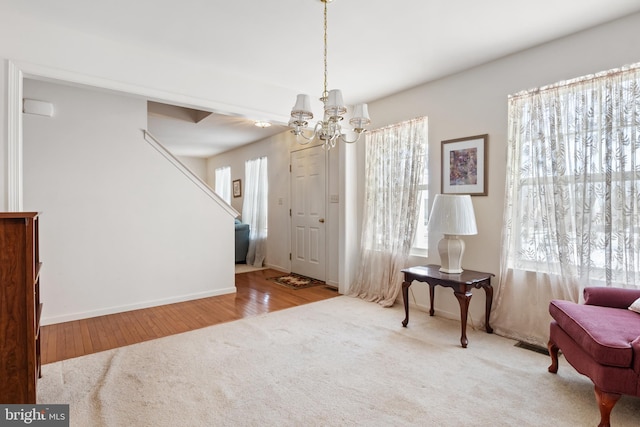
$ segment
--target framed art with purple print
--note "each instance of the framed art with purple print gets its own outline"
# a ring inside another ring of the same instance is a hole
[[[487,154],[488,134],[467,137],[442,141],[442,181],[441,190],[442,194],[464,194],[474,196],[487,196]]]

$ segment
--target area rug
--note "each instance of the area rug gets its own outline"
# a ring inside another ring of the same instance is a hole
[[[515,347],[515,341],[479,330],[468,330],[469,348],[460,348],[460,323],[414,310],[407,329],[400,326],[405,314],[400,306],[387,308],[355,298],[341,296],[326,300],[43,366],[43,376],[38,383],[38,403],[70,403],[70,426],[158,426],[534,426],[596,426],[599,416],[591,381],[578,374],[561,356],[558,374],[547,373],[549,358],[539,353]],[[617,427],[638,426],[640,399],[623,396],[613,410],[611,424]]]
[[[269,280],[292,289],[302,289],[311,287],[316,286],[326,285],[325,282],[297,274],[291,273],[286,275],[269,278]]]

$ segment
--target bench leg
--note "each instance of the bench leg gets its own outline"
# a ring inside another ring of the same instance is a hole
[[[620,398],[622,396],[619,394],[609,393],[602,391],[597,385],[594,388],[596,399],[597,400],[601,416],[601,420],[598,427],[610,427],[610,414],[614,406]]]
[[[548,343],[548,349],[551,359],[551,364],[548,368],[549,373],[557,373],[558,367],[558,356],[559,348],[550,340]]]

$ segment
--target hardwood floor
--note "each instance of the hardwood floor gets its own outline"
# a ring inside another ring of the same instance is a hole
[[[323,286],[318,286],[305,289],[293,290],[277,284],[266,279],[283,274],[272,269],[236,274],[236,283],[237,293],[114,314],[45,326],[41,327],[42,341],[42,363],[49,363],[128,345],[204,327],[314,302],[338,296],[337,290]]]

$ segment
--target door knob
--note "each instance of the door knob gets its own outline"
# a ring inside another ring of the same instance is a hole
[[[320,223],[324,223],[325,221],[325,219],[324,218],[320,218],[319,221]]]

